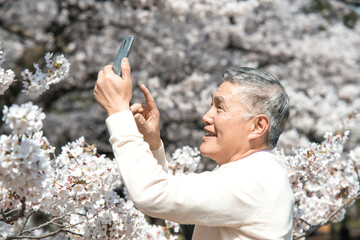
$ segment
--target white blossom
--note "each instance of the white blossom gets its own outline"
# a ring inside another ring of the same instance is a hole
[[[311,226],[315,226],[325,221],[333,211],[341,207],[347,200],[355,198],[359,191],[359,180],[357,172],[354,166],[359,163],[359,158],[353,157],[356,150],[350,153],[350,158],[346,158],[343,153],[343,147],[350,133],[348,132],[334,134],[327,132],[324,137],[326,139],[320,144],[312,143],[306,148],[293,148],[294,155],[286,155],[281,151],[274,151],[284,159],[288,167],[289,177],[290,183],[294,193],[295,198],[294,217],[294,233],[298,234],[308,230]],[[337,214],[333,220],[334,222],[342,220],[345,214],[344,208]]]
[[[195,147],[196,148],[192,148],[188,146],[185,146],[181,149],[176,149],[174,153],[172,154],[172,158],[169,162],[168,165],[171,170],[169,173],[173,175],[182,174],[186,174],[191,172],[195,172],[199,163],[201,158],[199,150]]]
[[[0,67],[0,95],[3,95],[6,90],[7,90],[14,80],[15,76],[13,70],[9,69],[6,70]],[[0,65],[2,65],[4,63],[5,59],[5,55],[6,55],[1,45],[0,46]]]
[[[51,84],[55,84],[59,82],[68,76],[70,65],[69,61],[65,58],[62,54],[53,59],[53,54],[48,52],[44,57],[47,69],[46,73],[42,71],[38,64],[34,64],[35,71],[33,73],[26,69],[21,72],[23,79],[23,83],[25,90],[26,94],[32,97],[36,97],[40,95],[45,91],[48,90]]]
[[[1,161],[0,172],[0,196],[0,209],[5,210],[8,208],[16,208],[20,207],[20,201],[22,198],[26,198],[26,203],[28,207],[36,209],[38,208],[42,194],[47,191],[50,184],[53,173],[50,164],[51,154],[53,154],[53,148],[47,146],[47,139],[40,134],[36,134],[31,137],[14,135],[7,136],[5,135],[1,135],[0,140],[0,157]]]
[[[3,93],[7,90],[14,80],[15,76],[14,72],[10,69],[6,70],[6,71],[2,68],[0,66],[0,95],[5,94]]]
[[[42,109],[35,105],[31,101],[21,105],[14,104],[9,108],[6,106],[4,106],[3,113],[3,120],[12,130],[14,134],[24,134],[31,135],[35,133],[40,131],[43,125],[42,120],[45,120],[45,115],[42,111]]]

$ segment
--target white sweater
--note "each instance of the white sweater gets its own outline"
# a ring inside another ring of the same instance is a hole
[[[167,164],[162,146],[159,150],[151,152],[147,143],[143,141],[143,136],[139,132],[131,112],[127,110],[111,115],[106,121],[110,136],[110,141],[125,184],[136,207],[149,216],[165,219],[184,224],[196,224],[193,236],[193,240],[250,239],[292,239],[292,214],[294,199],[288,180],[286,168],[283,161],[268,151],[260,151],[242,159],[222,165],[214,171],[177,176],[167,174]]]

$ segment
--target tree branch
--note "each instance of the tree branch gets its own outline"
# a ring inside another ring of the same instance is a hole
[[[22,234],[27,223],[30,217],[35,211],[31,210],[27,215],[22,227],[20,231],[20,236]]]
[[[26,198],[24,197],[20,200],[21,206],[20,213],[17,215],[13,216],[9,218],[7,218],[9,215],[18,211],[18,209],[13,209],[6,213],[2,213],[3,218],[0,218],[0,221],[2,221],[9,224],[15,221],[21,217],[23,217],[26,209]],[[18,196],[14,191],[14,197],[18,199],[21,196]]]
[[[38,236],[24,235],[22,234],[26,233],[30,233],[34,231],[44,227],[50,224],[54,224],[59,226],[59,225],[54,223],[54,221],[61,219],[69,215],[73,214],[75,213],[67,213],[67,214],[55,218],[43,224],[33,228],[27,230],[20,233],[20,235],[16,236],[11,236],[7,238],[6,239],[6,240],[17,239],[40,239],[45,238],[51,236],[53,236],[62,232],[64,232],[79,236],[84,236],[82,234],[76,233],[70,230],[66,229],[67,228],[73,227],[82,223],[83,222],[79,222],[66,227],[64,225],[62,228],[50,233]]]
[[[11,236],[7,238],[6,239],[6,240],[17,239],[40,239],[56,235],[57,234],[62,232],[66,232],[75,235],[83,237],[82,236],[84,235],[76,233],[66,229],[59,229],[59,230],[46,234],[38,236]]]
[[[7,212],[3,212],[3,210],[1,210],[1,214],[3,217],[4,218],[0,218],[0,221],[4,221],[6,218],[7,217],[16,212],[20,210],[18,209],[12,209]]]
[[[16,236],[10,236],[5,240],[18,239],[40,239],[55,235],[59,233],[64,232],[79,236],[84,236],[82,234],[76,233],[68,229],[75,226],[84,223],[80,221],[80,222],[67,226],[62,226],[59,224],[55,223],[55,221],[59,220],[67,216],[73,214],[77,214],[75,213],[68,213],[61,216],[57,217],[56,217],[49,221],[36,227],[29,229],[25,231],[22,230],[20,234]],[[48,225],[53,224],[60,227],[61,228],[53,232],[38,236],[24,235],[22,234],[28,234],[34,231],[42,228]],[[27,217],[30,217],[31,214],[29,213]],[[90,218],[90,219],[95,217],[96,215]]]
[[[49,221],[36,227],[29,229],[21,233],[21,234],[28,233],[32,232],[32,231],[40,229],[48,225],[53,223],[54,222],[63,218],[69,215],[74,214],[72,213],[67,213],[67,214],[57,217],[56,217]]]
[[[322,222],[314,226],[313,226],[308,230],[298,235],[296,235],[292,238],[295,240],[300,239],[309,235],[317,230],[321,227],[330,223],[336,215],[338,213],[343,209],[347,207],[352,203],[357,200],[360,196],[360,191],[359,191],[356,196],[352,198],[347,200],[343,205],[334,211],[329,215],[327,219],[326,219]]]

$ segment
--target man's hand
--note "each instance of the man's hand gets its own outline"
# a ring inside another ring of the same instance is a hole
[[[121,63],[122,77],[120,77],[114,73],[112,69],[112,65],[108,65],[102,70],[98,73],[98,77],[94,91],[94,96],[97,101],[102,108],[106,111],[109,116],[120,111],[129,109],[129,105],[132,98],[132,92],[131,69],[127,58],[124,58]]]
[[[150,92],[143,83],[140,87],[144,95],[145,99],[146,105],[144,106],[138,103],[133,104],[130,108],[134,116],[137,125],[140,132],[144,135],[144,139],[149,145],[151,150],[157,149],[161,147],[160,132],[159,125],[160,119],[160,115],[155,101]]]

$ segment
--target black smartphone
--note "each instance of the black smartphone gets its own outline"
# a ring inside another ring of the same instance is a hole
[[[128,57],[129,54],[132,46],[135,39],[135,36],[133,35],[129,35],[131,36],[126,37],[122,42],[119,50],[116,57],[113,65],[113,69],[114,73],[121,77],[121,62],[124,57]]]

